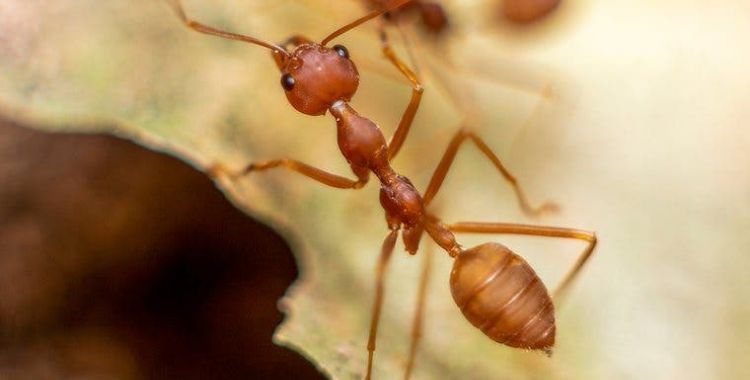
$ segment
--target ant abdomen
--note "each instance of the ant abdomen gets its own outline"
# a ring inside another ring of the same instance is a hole
[[[486,243],[461,252],[456,258],[452,271],[450,281],[453,298],[467,319],[493,340],[514,347],[549,351],[554,344],[555,334],[554,306],[545,286],[526,261],[501,244],[493,243]]]

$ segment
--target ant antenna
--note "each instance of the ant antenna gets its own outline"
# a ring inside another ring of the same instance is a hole
[[[335,38],[358,26],[363,23],[379,16],[387,12],[391,12],[401,7],[412,1],[410,0],[395,0],[388,5],[380,9],[372,12],[340,28],[332,33],[321,42],[321,45],[324,46],[329,42]]]
[[[190,28],[202,33],[222,37],[228,39],[236,40],[254,44],[267,48],[275,52],[282,54],[287,57],[290,57],[289,53],[283,48],[278,45],[261,40],[253,37],[219,30],[203,24],[188,18],[185,13],[179,1],[173,0],[167,0],[167,2],[181,20]]]

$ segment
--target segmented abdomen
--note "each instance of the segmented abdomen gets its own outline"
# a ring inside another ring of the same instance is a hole
[[[549,350],[554,344],[555,336],[554,306],[545,286],[527,262],[504,246],[496,243],[486,243],[462,252],[455,260],[450,280],[453,298],[467,319],[474,325],[495,341],[517,348]]]

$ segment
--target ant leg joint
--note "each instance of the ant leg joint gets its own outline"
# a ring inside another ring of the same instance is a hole
[[[464,251],[460,245],[456,245],[456,246],[450,249],[448,253],[450,257],[454,258],[456,257]]]
[[[215,163],[207,168],[206,172],[210,177],[215,178],[220,178],[224,177],[228,178],[232,180],[236,180],[241,177],[259,169],[258,165],[253,163],[248,165],[243,169],[239,171],[232,170],[222,163]]]

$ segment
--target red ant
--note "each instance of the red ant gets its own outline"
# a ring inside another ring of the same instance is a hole
[[[515,190],[521,208],[528,214],[537,214],[549,209],[549,203],[537,208],[531,207],[515,178],[479,136],[462,129],[451,141],[422,197],[409,180],[392,169],[390,162],[398,153],[407,135],[421,100],[423,88],[415,73],[401,61],[387,43],[382,46],[383,55],[412,83],[412,97],[391,140],[387,144],[383,133],[374,122],[358,114],[348,103],[356,91],[359,83],[359,74],[345,47],[340,45],[327,46],[332,40],[363,23],[407,4],[410,0],[396,0],[336,30],[318,44],[302,36],[295,36],[278,45],[247,36],[224,31],[202,24],[187,17],[179,0],[168,1],[184,25],[198,32],[258,45],[269,49],[281,73],[281,85],[291,105],[298,111],[308,115],[322,115],[329,111],[336,119],[339,147],[357,179],[342,177],[292,159],[280,159],[250,164],[240,172],[230,174],[235,178],[252,172],[281,167],[294,171],[331,187],[346,189],[362,189],[372,172],[380,182],[380,202],[384,210],[389,232],[383,242],[376,272],[376,289],[368,342],[367,380],[371,377],[378,325],[384,294],[384,275],[400,231],[407,252],[415,255],[424,231],[455,260],[450,278],[453,298],[467,319],[492,339],[512,347],[550,352],[555,340],[554,308],[552,298],[538,276],[526,261],[499,243],[486,243],[466,250],[455,240],[454,233],[516,234],[579,239],[589,244],[553,294],[558,297],[571,283],[592,253],[596,244],[596,234],[574,229],[517,224],[468,222],[446,224],[427,210],[441,186],[461,144],[468,140],[473,141]],[[424,294],[420,294],[411,338],[412,348],[406,373],[409,377],[421,326]],[[226,170],[216,166],[213,173],[219,175]],[[424,271],[421,282],[425,282]]]
[[[433,34],[438,34],[446,29],[449,24],[447,13],[443,7],[439,2],[420,0],[413,0],[404,7],[390,11],[385,14],[386,18],[390,20],[394,20],[410,12],[418,12],[421,25],[429,32]],[[375,10],[387,7],[392,0],[366,0],[365,3],[370,9]]]
[[[448,14],[440,2],[434,0],[430,1],[426,0],[413,0],[406,6],[392,12],[386,14],[391,21],[411,12],[418,13],[420,18],[419,22],[425,31],[434,35],[438,35],[449,27],[449,21]],[[561,0],[501,0],[499,10],[503,17],[514,23],[521,24],[528,24],[543,18],[555,10],[559,4]],[[391,0],[365,0],[365,3],[372,9],[378,9],[386,7]]]
[[[385,13],[378,28],[382,45],[390,44],[386,25],[396,29],[400,35],[414,72],[420,74],[420,58],[427,56],[426,52],[415,52],[413,46],[420,46],[411,42],[418,40],[428,45],[433,54],[438,54],[440,59],[424,67],[444,95],[448,97],[467,119],[479,112],[469,109],[465,106],[473,102],[459,101],[471,97],[462,87],[454,88],[440,71],[448,70],[450,78],[459,75],[464,78],[478,77],[473,72],[462,69],[449,58],[451,53],[445,48],[451,44],[446,40],[456,37],[450,30],[449,13],[439,0],[413,0],[403,7]],[[504,18],[516,24],[528,24],[543,18],[557,8],[560,0],[490,0],[499,5]],[[499,84],[522,92],[538,94],[542,100],[551,100],[555,97],[548,86],[543,89],[521,82],[516,79],[511,81],[501,80]],[[387,7],[393,0],[363,0],[365,7],[374,10]],[[407,24],[414,25],[419,32],[420,39],[408,32]],[[494,78],[483,75],[477,78],[484,83],[498,81]],[[413,16],[419,16],[416,20]]]
[[[549,14],[556,9],[560,1],[561,0],[502,0],[502,14],[510,21],[520,24],[524,24],[533,22],[539,20]]]

